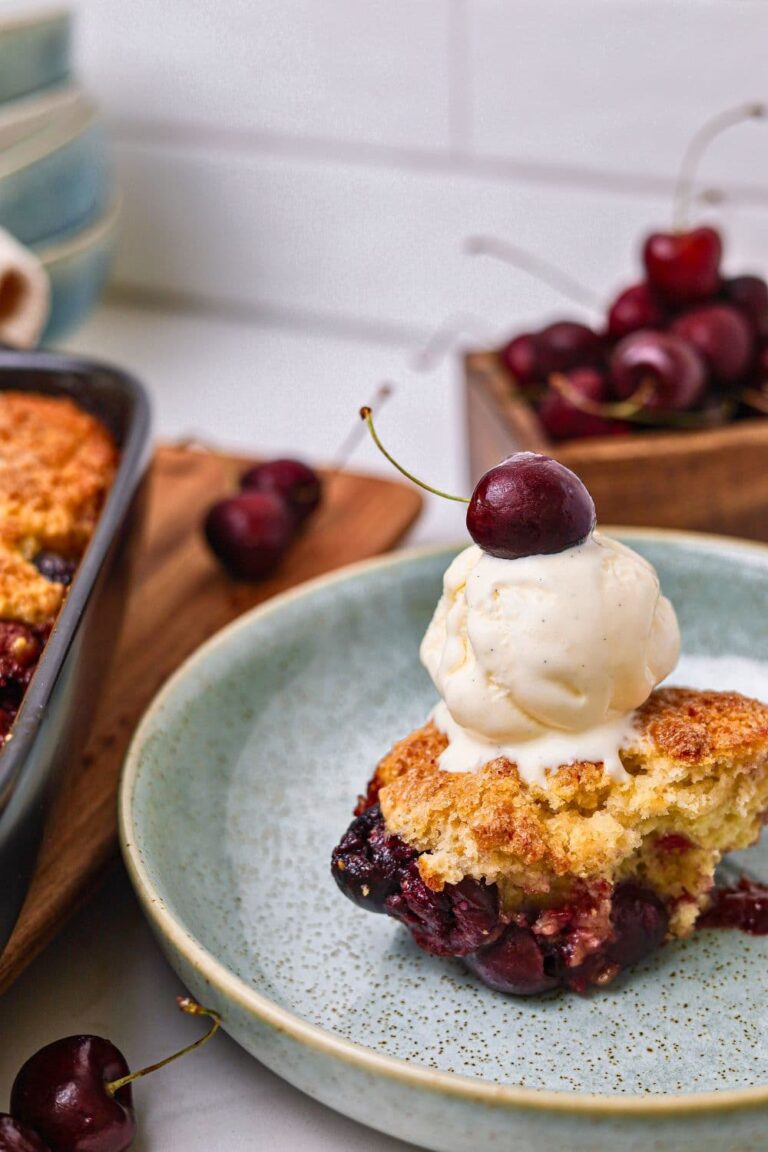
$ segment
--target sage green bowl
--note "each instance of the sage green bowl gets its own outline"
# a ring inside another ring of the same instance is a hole
[[[246,615],[200,649],[164,687],[137,730],[126,764],[119,799],[124,858],[144,909],[171,964],[197,998],[221,1011],[228,1032],[262,1062],[312,1097],[376,1129],[440,1152],[514,1148],[516,1152],[736,1152],[768,1147],[768,939],[712,930],[665,949],[608,988],[592,995],[520,999],[492,993],[466,973],[460,963],[430,958],[390,919],[365,913],[341,897],[330,876],[329,857],[378,758],[395,740],[423,721],[436,695],[418,660],[418,644],[436,601],[451,550],[408,552],[345,570],[300,588]],[[768,696],[768,548],[710,537],[631,530],[620,534],[654,563],[679,613],[685,650],[677,681]],[[768,877],[768,850],[757,846],[745,855],[753,875]]]

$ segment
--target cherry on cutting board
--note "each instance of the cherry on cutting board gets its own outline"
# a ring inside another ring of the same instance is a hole
[[[41,1139],[36,1132],[7,1114],[0,1113],[0,1152],[51,1152],[48,1146]]]
[[[131,1147],[136,1128],[131,1091],[132,1082],[165,1066],[206,1043],[219,1029],[221,1021],[217,1013],[202,1007],[189,997],[176,997],[179,1008],[187,1014],[209,1017],[211,1024],[206,1034],[168,1058],[131,1074],[123,1054],[108,1040],[93,1035],[79,1035],[63,1038],[40,1049],[21,1068],[11,1089],[11,1121],[0,1117],[0,1152],[124,1152]]]
[[[269,492],[282,498],[294,517],[297,526],[303,524],[317,509],[321,501],[322,491],[321,481],[317,473],[302,461],[286,458],[280,458],[255,465],[245,472],[240,481],[241,489]]]
[[[259,580],[271,576],[281,562],[298,531],[316,511],[322,499],[322,483],[317,473],[302,461],[281,458],[252,466],[240,478],[240,491],[215,503],[208,511],[203,524],[204,535],[211,550],[233,578],[245,580]]]
[[[617,344],[612,354],[610,363],[611,379],[614,395],[620,399],[628,399],[647,381],[653,381],[653,391],[645,403],[649,410],[684,410],[692,408],[703,396],[706,383],[706,368],[703,360],[695,348],[678,335],[650,330],[643,330],[629,335]]]
[[[211,507],[204,522],[204,532],[210,548],[232,576],[239,579],[252,580],[262,579],[272,574],[283,558],[293,538],[295,521],[284,500],[273,493],[253,490],[247,490],[218,502]]]
[[[585,486],[575,474],[554,459],[535,453],[523,452],[512,456],[484,474],[475,487],[467,512],[467,527],[472,538],[486,553],[503,559],[516,559],[531,555],[559,553],[585,540],[595,527],[596,517],[594,503]]]

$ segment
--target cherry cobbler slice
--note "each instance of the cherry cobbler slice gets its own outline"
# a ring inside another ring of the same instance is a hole
[[[637,746],[620,754],[628,776],[623,780],[607,779],[598,763],[575,763],[549,774],[546,789],[524,784],[512,762],[502,757],[471,773],[442,772],[437,760],[448,741],[431,723],[402,740],[380,763],[350,827],[333,853],[332,873],[343,892],[367,910],[386,913],[407,926],[419,946],[439,956],[457,956],[495,989],[521,994],[539,993],[562,985],[581,992],[591,985],[603,985],[668,939],[689,935],[709,901],[716,866],[724,852],[746,847],[757,839],[768,804],[768,707],[735,694],[661,688],[639,709]]]
[[[443,592],[421,645],[421,658],[441,696],[427,723],[394,747],[379,765],[347,832],[332,854],[332,873],[342,891],[361,906],[401,921],[419,946],[436,955],[460,957],[485,982],[499,991],[532,995],[562,986],[579,992],[608,982],[666,941],[690,934],[703,913],[712,926],[738,923],[752,932],[768,928],[768,891],[748,884],[713,900],[714,873],[723,853],[748,846],[757,839],[768,807],[768,706],[736,694],[658,687],[674,669],[681,649],[677,617],[651,564],[638,553],[596,531],[594,504],[580,480],[563,466],[543,456],[521,452],[480,478],[469,504],[467,524],[475,543],[453,559],[444,576]]]

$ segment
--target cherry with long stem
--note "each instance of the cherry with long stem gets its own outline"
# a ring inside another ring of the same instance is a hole
[[[599,312],[602,312],[602,302],[598,293],[550,261],[514,243],[489,236],[481,235],[467,238],[464,249],[471,255],[486,255],[501,261],[527,273],[534,278],[546,284],[571,301]]]
[[[595,526],[595,508],[589,493],[577,476],[557,461],[541,454],[529,452],[515,453],[484,474],[476,484],[470,499],[448,494],[425,483],[406,470],[384,447],[377,434],[370,408],[364,407],[359,411],[376,445],[388,461],[408,479],[427,491],[447,499],[468,505],[466,525],[472,539],[484,552],[497,558],[513,560],[532,555],[556,553],[583,542]]]
[[[366,423],[371,436],[378,449],[391,464],[403,475],[413,483],[424,490],[441,497],[459,503],[470,504],[469,498],[449,494],[433,487],[416,477],[402,466],[389,452],[384,446],[379,437],[374,424],[372,411],[369,406],[365,406],[360,409],[360,417]]]
[[[649,379],[643,382],[632,396],[624,401],[603,403],[591,400],[573,387],[567,377],[554,373],[549,379],[550,386],[560,393],[574,407],[588,414],[611,420],[626,421],[657,428],[670,427],[685,429],[703,429],[724,421],[736,408],[730,401],[723,401],[715,414],[705,411],[694,413],[668,409],[650,410],[644,405],[655,389],[655,383]],[[759,394],[745,390],[741,398],[746,403],[760,409]],[[768,397],[765,397],[765,406],[760,410],[768,412]],[[715,419],[717,412],[722,416],[722,420]]]
[[[352,455],[364,436],[364,431],[361,431],[359,423],[355,421],[346,434],[334,453],[329,470],[330,477],[334,477],[345,469]],[[389,381],[383,381],[378,386],[368,407],[380,409],[394,393],[397,385]]]
[[[469,312],[461,312],[448,317],[433,331],[426,341],[413,356],[412,363],[413,370],[420,373],[432,371],[443,359],[447,352],[451,350],[461,335],[469,335],[483,343],[490,352],[498,343],[490,334],[488,325],[480,318]]]
[[[212,1021],[207,1033],[172,1056],[132,1073],[123,1055],[109,1040],[93,1035],[75,1035],[62,1038],[40,1049],[30,1057],[18,1072],[11,1089],[10,1112],[15,1121],[38,1133],[45,1145],[56,1152],[126,1152],[133,1144],[136,1126],[132,1097],[132,1083],[207,1043],[221,1025],[219,1014],[188,997],[178,997],[178,1005],[186,1014],[207,1017]]]
[[[572,385],[567,376],[555,372],[549,378],[550,385],[575,407],[586,413],[608,419],[623,420],[631,418],[644,409],[648,400],[655,390],[655,383],[649,379],[643,381],[632,395],[625,400],[610,402],[594,401],[583,395]]]
[[[155,1072],[206,1044],[216,1033],[221,1026],[221,1016],[213,1010],[202,1006],[190,997],[177,996],[177,1003],[180,1010],[186,1014],[205,1017],[211,1021],[208,1031],[201,1037],[170,1056],[162,1060],[113,1081],[107,1082],[105,1086],[107,1093],[113,1097],[122,1088],[145,1076]]]
[[[687,212],[699,163],[704,153],[715,138],[732,127],[750,120],[764,119],[766,115],[766,105],[753,102],[726,110],[712,117],[697,131],[686,148],[675,185],[673,205],[673,226],[676,231],[681,231],[687,226]]]

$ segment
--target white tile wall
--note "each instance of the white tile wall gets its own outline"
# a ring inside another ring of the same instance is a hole
[[[224,3],[215,0],[79,0],[81,55],[93,86],[101,92],[109,110],[122,119],[178,121],[215,128],[434,149],[449,147],[449,4],[442,0],[228,0]]]
[[[478,312],[494,331],[528,315],[564,310],[552,293],[518,273],[461,256],[462,239],[475,231],[499,233],[552,258],[605,293],[635,275],[638,234],[669,219],[671,181],[688,135],[708,114],[747,98],[768,97],[768,3],[764,0],[258,0],[163,0],[79,0],[81,72],[113,117],[128,209],[115,278],[133,290],[184,294],[260,318],[408,343],[455,310]],[[717,143],[704,168],[705,181],[724,188],[729,199],[721,213],[731,234],[733,263],[768,268],[768,121],[745,125]]]
[[[118,274],[122,282],[170,290],[180,287],[189,294],[335,319],[359,319],[372,331],[391,324],[407,338],[424,331],[452,312],[471,311],[486,317],[491,330],[542,310],[573,313],[575,307],[522,273],[487,259],[467,257],[462,242],[474,232],[506,235],[535,250],[547,252],[588,284],[604,291],[639,275],[638,236],[652,223],[666,222],[668,199],[625,195],[555,186],[485,181],[471,175],[451,176],[416,171],[376,169],[240,154],[213,155],[184,149],[151,150],[135,145],[123,145],[121,155],[127,210]],[[768,213],[731,212],[732,264],[755,250],[768,253]]]
[[[742,102],[768,98],[768,4],[760,0],[512,0],[473,0],[469,32],[472,118],[476,153],[642,176],[674,174],[691,130],[716,112]],[[747,124],[716,143],[701,173],[709,180],[768,185],[768,128]]]

